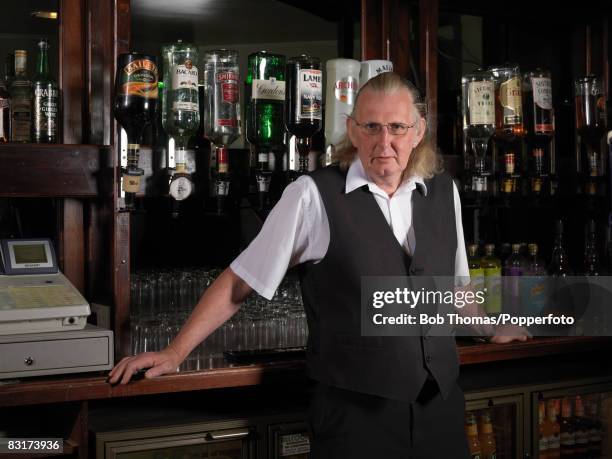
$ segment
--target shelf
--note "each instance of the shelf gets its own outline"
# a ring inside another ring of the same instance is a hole
[[[100,195],[105,182],[112,183],[112,170],[108,165],[110,161],[110,147],[91,145],[29,144],[0,144],[0,197],[95,197]]]
[[[74,375],[38,378],[20,381],[0,381],[0,407],[114,398],[233,387],[253,386],[276,381],[286,383],[293,378],[299,380],[305,378],[306,366],[304,360],[292,360],[240,365],[223,364],[217,368],[201,371],[182,372],[153,379],[135,381],[125,385],[112,386],[106,383],[105,376]],[[490,344],[458,343],[458,350],[462,366],[495,362],[582,352],[599,352],[607,356],[612,348],[612,338],[572,337],[562,338],[536,338],[527,342],[516,342],[502,345]]]

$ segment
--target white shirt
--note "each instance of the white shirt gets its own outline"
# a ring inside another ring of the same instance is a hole
[[[231,263],[230,268],[252,288],[265,298],[271,299],[283,279],[288,268],[304,262],[318,262],[324,258],[330,242],[330,233],[328,220],[322,199],[314,180],[309,176],[303,176],[286,187],[280,200],[271,211],[260,232],[248,247]],[[427,189],[422,177],[412,177],[404,181],[391,197],[368,178],[360,160],[356,159],[348,169],[344,193],[348,193],[364,185],[368,186],[397,240],[408,254],[414,253],[416,243],[412,218],[412,193],[418,185],[427,193]],[[457,187],[453,183],[457,247],[455,261],[455,275],[463,279],[469,279],[469,271],[463,233],[460,198]]]

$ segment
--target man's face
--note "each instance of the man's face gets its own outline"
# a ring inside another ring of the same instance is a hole
[[[357,150],[360,159],[367,174],[373,182],[393,183],[395,187],[399,186],[402,173],[406,167],[412,151],[422,138],[425,131],[425,120],[418,116],[414,106],[411,93],[406,89],[400,89],[392,93],[387,93],[366,89],[359,97],[357,107],[352,119],[347,119],[347,129],[348,135],[353,145]],[[380,124],[399,123],[414,127],[410,128],[404,135],[394,135],[390,133],[388,127],[383,127],[379,134],[371,135],[356,123],[362,125],[368,123],[376,123]]]

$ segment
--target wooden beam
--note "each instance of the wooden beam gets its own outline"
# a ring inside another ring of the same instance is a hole
[[[422,89],[427,99],[427,109],[431,132],[434,143],[436,139],[436,126],[438,89],[437,84],[438,69],[437,48],[437,43],[439,8],[439,4],[438,0],[419,0],[420,20],[420,73]]]
[[[85,40],[84,25],[84,0],[61,0],[60,4],[59,27],[59,46],[61,50],[59,66],[59,80],[62,93],[62,105],[61,109],[63,126],[63,133],[60,137],[60,142],[71,144],[83,142],[84,86],[85,67],[84,46]]]
[[[64,274],[74,285],[81,293],[85,294],[84,247],[85,249],[84,235],[83,212],[83,204],[81,200],[70,198],[65,198],[58,201],[62,206],[60,226],[60,255],[62,262],[62,270]]]

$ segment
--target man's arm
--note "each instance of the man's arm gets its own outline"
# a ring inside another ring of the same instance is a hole
[[[188,320],[174,339],[167,348],[159,352],[149,352],[124,358],[110,371],[108,381],[112,384],[120,383],[125,385],[137,371],[146,369],[145,378],[152,378],[163,374],[175,372],[180,364],[194,348],[237,312],[240,306],[254,290],[228,267],[205,292],[194,309]]]

